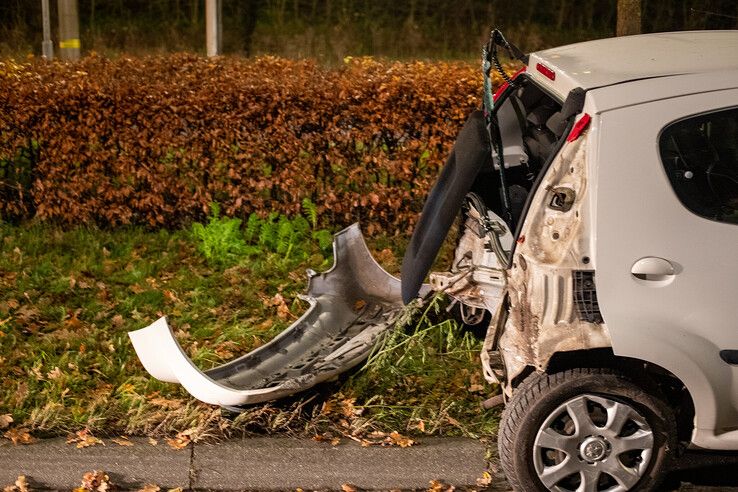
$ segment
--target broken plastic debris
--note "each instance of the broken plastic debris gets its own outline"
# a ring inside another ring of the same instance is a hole
[[[334,264],[328,271],[318,274],[308,270],[308,292],[303,298],[311,304],[308,311],[272,341],[235,360],[207,371],[199,370],[181,349],[164,317],[147,327],[128,333],[136,351],[146,370],[157,379],[167,382],[179,383],[196,398],[207,403],[231,407],[267,401],[287,396],[310,388],[350,369],[366,359],[380,335],[392,327],[403,305],[400,292],[400,281],[382,269],[369,252],[358,225],[354,224],[334,236]]]

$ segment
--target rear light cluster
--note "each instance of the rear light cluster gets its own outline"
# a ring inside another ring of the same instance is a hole
[[[536,63],[536,70],[552,81],[555,81],[556,75],[556,74],[553,70],[546,66],[540,63]]]
[[[588,126],[591,120],[590,114],[585,113],[573,126],[571,131],[566,140],[568,142],[572,142],[578,139],[584,131]]]

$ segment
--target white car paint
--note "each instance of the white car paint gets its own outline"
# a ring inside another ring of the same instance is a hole
[[[559,95],[563,99],[573,88],[580,87],[586,90],[617,84],[627,81],[673,75],[714,72],[738,66],[738,36],[735,31],[689,31],[650,34],[595,40],[548,49],[530,54],[528,72],[535,80]],[[555,72],[555,80],[551,81],[536,68],[539,62]]]
[[[599,169],[599,178],[595,188],[598,212],[595,218],[598,291],[600,306],[610,332],[614,353],[651,362],[670,371],[684,383],[692,396],[696,412],[693,445],[714,449],[738,449],[738,367],[729,365],[719,357],[720,349],[738,349],[738,226],[701,218],[681,204],[666,176],[657,145],[659,134],[666,125],[684,117],[730,107],[738,107],[738,89],[710,91],[710,76],[703,75],[699,85],[706,92],[655,101],[604,112],[599,115],[599,153],[596,158]],[[652,280],[639,279],[631,271],[644,263],[644,258],[661,258],[674,267],[674,274]],[[734,86],[738,86],[738,77],[734,77]]]

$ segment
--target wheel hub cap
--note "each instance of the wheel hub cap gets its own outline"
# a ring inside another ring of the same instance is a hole
[[[584,394],[566,401],[556,409],[543,421],[533,444],[533,457],[535,470],[541,483],[549,490],[557,492],[589,491],[596,492],[625,492],[633,489],[644,475],[650,462],[654,449],[654,434],[646,419],[634,408],[626,403],[600,395]]]
[[[603,460],[607,455],[609,450],[609,446],[607,442],[604,438],[597,436],[590,436],[581,443],[580,448],[580,454],[586,461],[595,462]]]

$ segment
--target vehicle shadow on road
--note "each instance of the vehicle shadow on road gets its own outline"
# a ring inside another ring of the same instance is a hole
[[[738,452],[711,452],[689,451],[678,459],[674,470],[669,475],[667,483],[676,485],[680,483],[691,484],[695,486],[718,487],[731,487],[725,490],[738,490]],[[684,490],[691,490],[690,486]]]

